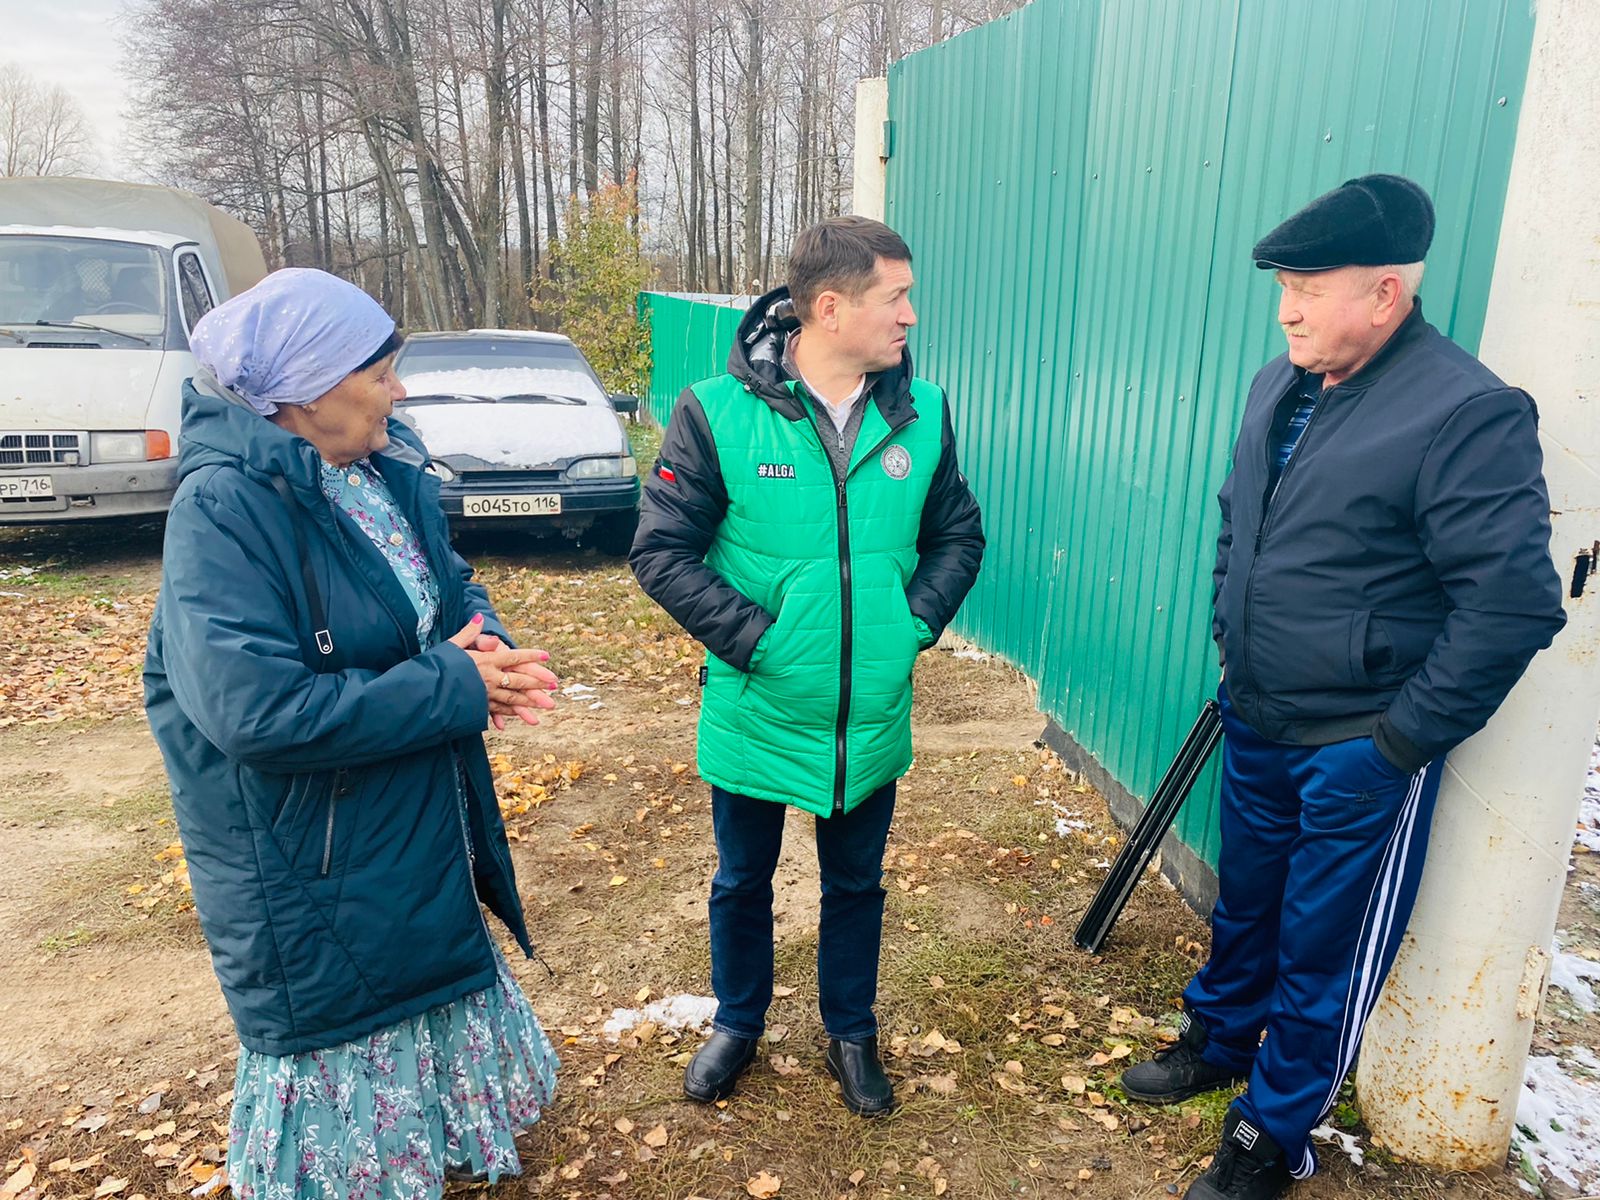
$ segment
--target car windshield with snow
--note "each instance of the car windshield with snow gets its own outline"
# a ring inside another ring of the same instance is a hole
[[[408,394],[395,413],[421,435],[441,482],[441,500],[453,524],[513,527],[535,533],[559,534],[593,544],[608,553],[626,553],[637,522],[640,487],[636,462],[618,411],[635,409],[634,398],[610,395],[575,344],[561,335],[520,331],[475,331],[456,333],[421,333],[408,336],[395,365]]]

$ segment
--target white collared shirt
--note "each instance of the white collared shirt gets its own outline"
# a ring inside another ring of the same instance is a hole
[[[793,351],[801,333],[797,331],[790,334],[784,348],[783,365],[786,372],[804,386],[809,394],[820,401],[835,427],[838,434],[842,437],[848,424],[854,407],[862,398],[866,389],[866,375],[862,376],[852,392],[837,403],[829,401],[801,372],[795,362]]]

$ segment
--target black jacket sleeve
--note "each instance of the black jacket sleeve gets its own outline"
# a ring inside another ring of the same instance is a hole
[[[1217,604],[1225,581],[1232,542],[1231,510],[1234,473],[1230,464],[1230,469],[1218,493],[1217,500],[1222,515],[1213,574],[1213,589],[1212,593],[1213,613],[1212,629],[1213,639],[1217,646],[1220,660],[1224,657],[1223,640],[1223,630]]]
[[[947,396],[942,407],[941,455],[923,508],[918,538],[919,562],[906,588],[911,613],[928,627],[930,646],[940,635],[977,579],[985,545],[979,507],[958,462],[949,404]]]
[[[659,460],[644,484],[639,521],[629,560],[642,589],[712,654],[740,671],[748,671],[756,644],[775,619],[703,561],[729,504],[708,422],[696,396],[688,389],[681,395],[667,426]]]
[[[1373,730],[1380,748],[1395,765],[1413,772],[1478,731],[1501,704],[1536,652],[1546,647],[1565,623],[1559,579],[1551,561],[1549,508],[1533,402],[1523,391],[1505,389],[1474,397],[1452,415],[1424,455],[1416,492],[1416,520],[1423,548],[1452,609],[1421,668],[1407,682]]]

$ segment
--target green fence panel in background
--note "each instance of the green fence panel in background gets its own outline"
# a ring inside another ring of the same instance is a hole
[[[745,313],[745,301],[733,305],[652,293],[640,293],[640,313],[651,331],[652,369],[646,400],[648,412],[658,425],[664,428],[679,394],[689,385],[724,371],[739,321]]]

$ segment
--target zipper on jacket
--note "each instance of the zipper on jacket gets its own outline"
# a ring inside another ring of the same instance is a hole
[[[335,771],[334,779],[330,790],[325,829],[325,842],[320,872],[323,877],[330,875],[335,825],[335,810],[340,799],[346,792],[343,783],[347,772],[343,767]]]
[[[836,721],[834,790],[832,815],[843,816],[846,796],[847,742],[853,656],[853,597],[847,502],[847,481],[854,469],[847,467],[842,474],[833,468],[832,459],[826,452],[823,432],[817,419],[814,405],[802,403],[803,408],[836,483],[836,530],[841,592],[841,641],[839,699]],[[913,409],[909,418],[891,427],[877,445],[857,463],[857,468],[875,454],[919,415]]]
[[[838,711],[836,725],[836,754],[833,816],[841,816],[844,812],[847,757],[847,733],[851,688],[851,675],[853,659],[853,603],[847,501],[846,478],[837,478],[837,498],[836,515],[841,591],[841,664]]]
[[[1320,395],[1288,459],[1264,502],[1262,516],[1255,535],[1252,559],[1245,585],[1243,624],[1244,672],[1247,679],[1253,679],[1251,656],[1251,617],[1253,606],[1253,582],[1263,541],[1276,505],[1276,500],[1288,475],[1300,458],[1315,423],[1327,405],[1329,395],[1333,389],[1328,389]],[[1269,424],[1268,435],[1269,439],[1268,452],[1273,451],[1270,442],[1271,430]]]
[[[479,918],[481,929],[493,949],[493,938],[482,912],[482,903],[477,891],[475,867],[475,855],[472,849],[467,812],[467,782],[465,776],[465,765],[456,749],[451,746],[451,765],[455,786],[458,814],[468,867],[469,883],[474,909]]]
[[[847,468],[843,475],[835,474],[837,493],[836,518],[841,588],[841,663],[838,712],[836,724],[836,754],[833,816],[842,816],[845,809],[847,757],[847,740],[853,660],[853,592],[847,502],[847,481],[855,468]],[[878,444],[858,461],[857,468],[875,455],[916,417],[914,409],[911,418],[890,428]],[[812,425],[822,437],[813,412]]]

